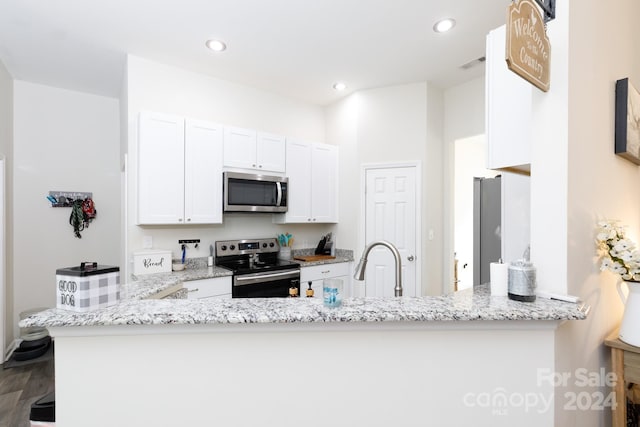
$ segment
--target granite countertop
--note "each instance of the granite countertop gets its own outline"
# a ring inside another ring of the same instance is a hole
[[[340,308],[324,308],[321,298],[281,298],[182,300],[126,300],[114,306],[86,313],[78,313],[57,309],[50,309],[31,316],[19,322],[20,327],[93,326],[122,325],[195,324],[287,323],[338,322],[409,322],[505,320],[579,320],[587,318],[588,307],[576,304],[539,298],[533,303],[516,302],[504,297],[490,297],[486,286],[442,296],[427,297],[375,298],[346,298]]]
[[[206,267],[206,260],[204,266],[198,265],[188,265],[183,271],[151,274],[136,276],[132,276],[132,280],[128,283],[122,285],[121,293],[124,300],[138,300],[152,298],[156,295],[166,290],[173,288],[179,290],[182,283],[186,281],[229,276],[233,273],[227,269],[219,267]]]
[[[354,256],[352,250],[347,250],[337,249],[335,253],[335,258],[331,259],[326,259],[315,261],[308,261],[296,260],[295,257],[297,256],[314,255],[314,249],[302,249],[298,250],[293,250],[292,256],[295,258],[291,260],[298,263],[302,267],[306,267],[318,265],[331,264],[337,263],[350,262],[354,261]]]
[[[165,295],[179,290],[183,282],[187,281],[229,276],[233,275],[231,271],[220,267],[207,267],[207,257],[187,259],[187,266],[184,271],[151,274],[147,275],[133,276],[131,281],[122,285],[122,298],[126,300],[137,300],[153,298],[158,295]],[[338,249],[336,252],[336,258],[317,261],[307,262],[296,260],[291,260],[297,263],[302,267],[307,267],[317,265],[347,262],[353,261],[353,251]],[[313,249],[293,250],[293,256],[304,255],[313,255]]]

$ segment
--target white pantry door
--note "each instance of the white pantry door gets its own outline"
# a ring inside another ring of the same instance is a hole
[[[417,188],[416,184],[417,174],[415,165],[405,167],[386,167],[366,169],[365,210],[365,244],[378,240],[387,240],[396,246],[401,256],[403,287],[403,296],[415,296],[420,293],[416,281],[419,262],[416,258],[417,224]],[[365,279],[366,289],[366,296],[394,296],[395,276],[395,262],[390,250],[383,246],[377,246],[369,253]]]

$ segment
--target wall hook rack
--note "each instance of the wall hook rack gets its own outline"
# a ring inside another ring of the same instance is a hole
[[[93,197],[92,192],[84,192],[62,191],[49,191],[48,195],[46,196],[47,200],[51,203],[51,207],[72,207],[74,201],[79,200],[92,199]]]
[[[182,249],[184,249],[186,248],[188,244],[195,244],[194,247],[195,248],[197,249],[199,245],[200,241],[200,239],[181,239],[177,241],[180,244]]]

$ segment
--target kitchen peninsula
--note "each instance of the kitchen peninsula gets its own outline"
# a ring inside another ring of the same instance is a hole
[[[339,309],[324,308],[320,298],[177,300],[128,299],[112,307],[87,313],[74,313],[52,308],[21,321],[21,326],[47,326],[56,341],[56,382],[57,422],[65,426],[114,426],[157,425],[286,426],[495,425],[553,426],[553,387],[540,379],[539,372],[554,372],[554,330],[561,321],[585,319],[587,310],[579,305],[540,299],[533,303],[514,302],[504,297],[490,297],[484,288],[436,297],[370,298],[347,298]],[[536,396],[537,401],[513,401],[508,410],[495,406],[490,397],[501,396]],[[499,364],[502,369],[484,369]]]

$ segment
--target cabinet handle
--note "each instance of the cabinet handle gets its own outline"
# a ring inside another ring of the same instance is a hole
[[[189,293],[194,292],[200,291],[199,290],[199,288],[194,288],[196,289],[189,289],[188,291]]]
[[[331,271],[329,270],[325,270],[327,271],[321,271],[321,274],[327,274]]]
[[[308,222],[312,221],[311,220],[311,218],[308,218]]]
[[[179,218],[178,221],[181,222],[184,220],[181,218]]]
[[[252,164],[252,168],[253,166],[255,169],[256,165],[257,164]]]
[[[313,218],[314,223],[316,220],[316,218]]]
[[[257,167],[261,168],[264,166],[260,165]]]
[[[188,217],[187,222],[190,222],[191,220],[191,218],[189,218]]]

